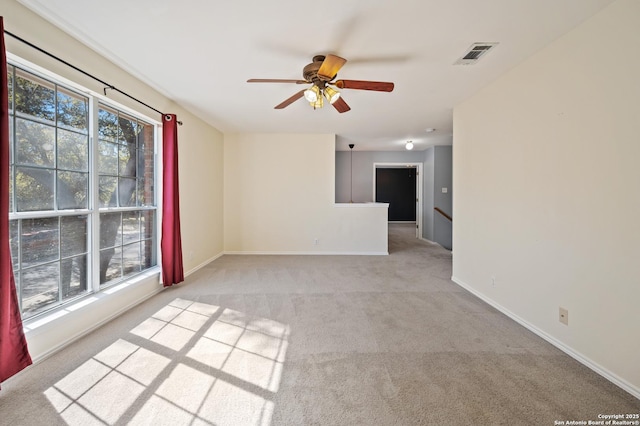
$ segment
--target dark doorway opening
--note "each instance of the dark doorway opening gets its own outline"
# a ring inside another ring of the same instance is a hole
[[[390,222],[416,222],[416,201],[417,169],[414,167],[405,167],[403,168],[376,168],[376,202],[389,203],[388,213]]]

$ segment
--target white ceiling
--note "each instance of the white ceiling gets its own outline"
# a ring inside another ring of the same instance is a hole
[[[614,0],[309,0],[111,0],[104,2],[81,0],[19,0],[24,4],[223,132],[334,133],[338,135],[337,150],[348,150],[347,144],[354,143],[357,150],[401,150],[407,140],[413,140],[418,151],[432,145],[452,143],[452,108],[511,68],[601,9]],[[295,84],[246,84],[248,78],[302,79],[302,69],[315,54],[337,54],[349,60],[337,76],[341,79],[393,81],[396,89],[388,93],[344,89],[341,94],[352,109],[342,115],[330,106],[315,111],[302,98],[281,111],[272,108],[301,89]],[[473,66],[452,65],[475,42],[499,42],[497,46]],[[434,133],[425,132],[426,128],[436,128]]]

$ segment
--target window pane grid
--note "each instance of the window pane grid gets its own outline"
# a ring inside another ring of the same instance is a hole
[[[14,112],[13,109],[13,85],[15,69],[14,67],[8,64],[7,66],[8,94],[8,104],[9,112],[12,116]]]
[[[88,99],[71,91],[64,88],[57,87],[56,107],[57,117],[57,123],[58,127],[78,132],[85,135],[89,134],[88,120],[83,118],[88,117]]]
[[[21,165],[36,166],[41,166],[51,168],[55,167],[55,127],[48,124],[43,124],[35,121],[17,117],[15,129],[16,151],[16,163]]]
[[[56,141],[56,150],[57,168],[64,170],[89,171],[89,136],[75,131],[57,128]]]
[[[16,115],[42,121],[43,123],[54,124],[55,120],[55,85],[48,80],[38,77],[19,68],[16,68],[15,73],[14,102]]]
[[[89,254],[87,240],[88,215],[74,216],[10,220],[12,259],[15,271],[19,272],[16,282],[20,297],[23,315],[30,316],[51,308],[71,298],[84,294],[89,291],[87,284],[87,260]]]
[[[16,287],[23,318],[32,317],[61,305],[70,300],[119,282],[156,265],[155,194],[155,126],[79,93],[14,65],[8,65],[10,155],[9,160],[9,199],[10,243]],[[97,127],[91,126],[89,118],[97,116]],[[91,284],[91,276],[99,277],[99,283]],[[93,276],[90,266],[100,267]],[[97,238],[92,238],[90,229],[99,234]],[[92,206],[90,193],[97,196]],[[91,147],[91,136],[96,143]]]
[[[12,163],[9,167],[9,212],[10,214],[14,212],[15,211],[14,192],[14,167]]]
[[[56,123],[54,121],[35,116],[21,112],[18,110],[13,112],[17,119],[26,121],[44,126],[56,127]]]
[[[15,193],[16,200],[12,208],[21,211],[80,209],[88,207],[88,98],[61,87],[45,79],[33,75],[15,67],[16,83],[11,102],[15,107],[15,129],[12,133],[15,147],[14,161],[17,168],[13,180],[17,185],[12,188],[12,199]]]
[[[21,270],[21,285],[22,309],[23,315],[31,316],[59,302],[59,262],[52,262]]]
[[[100,188],[100,207],[117,207],[146,206],[154,204],[153,183],[155,179],[154,169],[155,155],[152,142],[154,137],[153,126],[117,110],[100,104],[99,119],[99,170],[101,183]]]
[[[15,68],[9,64],[7,66],[8,92],[9,122],[9,213],[15,212],[14,191],[14,126],[15,115],[14,106],[14,80]]]

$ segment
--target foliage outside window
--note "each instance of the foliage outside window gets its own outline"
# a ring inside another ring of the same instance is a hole
[[[18,295],[23,318],[54,308],[70,300],[130,277],[156,265],[155,147],[155,126],[78,92],[16,66],[9,65],[10,174],[9,207],[11,253]]]

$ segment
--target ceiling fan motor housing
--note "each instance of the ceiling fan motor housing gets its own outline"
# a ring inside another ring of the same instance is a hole
[[[303,69],[303,77],[305,80],[318,86],[321,88],[324,88],[327,82],[331,81],[335,77],[334,75],[331,79],[327,79],[318,75],[318,71],[322,65],[325,59],[325,55],[317,55],[313,57],[313,62],[307,65]]]

